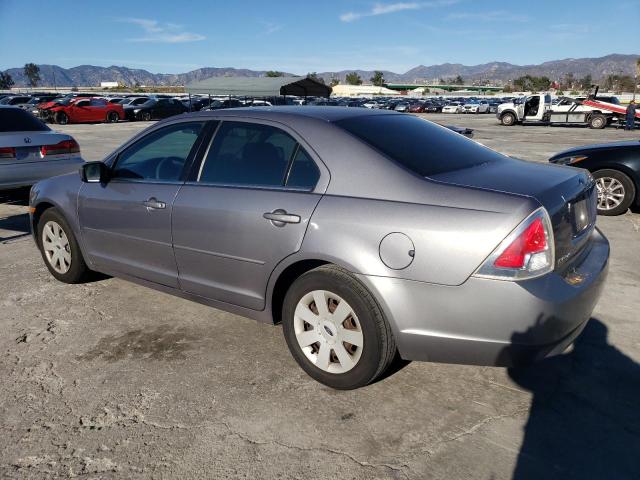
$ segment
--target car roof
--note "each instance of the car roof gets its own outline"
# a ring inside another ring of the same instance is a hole
[[[243,116],[275,120],[284,119],[290,120],[295,117],[311,118],[329,122],[333,122],[348,118],[379,115],[398,115],[393,112],[382,110],[357,109],[346,107],[324,106],[276,106],[272,107],[266,107],[259,110],[249,107],[245,107],[222,110],[193,112],[184,115],[192,117],[213,116],[218,116],[222,117],[227,116],[232,117]]]

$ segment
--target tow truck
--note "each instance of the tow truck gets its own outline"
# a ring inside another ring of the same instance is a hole
[[[623,124],[625,120],[626,110],[615,97],[598,98],[598,86],[594,86],[588,97],[582,100],[564,101],[557,105],[552,105],[552,99],[549,93],[531,95],[517,99],[512,102],[499,105],[497,110],[496,116],[502,125],[511,126],[516,124],[561,125],[586,125],[593,129],[602,129],[614,123]],[[636,123],[640,123],[640,110],[636,114]]]

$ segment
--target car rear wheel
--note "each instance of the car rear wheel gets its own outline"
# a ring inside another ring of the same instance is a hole
[[[106,119],[108,123],[114,123],[118,122],[120,118],[118,113],[114,111],[112,111],[107,114],[107,119]]]
[[[284,300],[283,313],[283,332],[289,348],[295,360],[307,374],[319,382],[336,389],[355,389],[371,383],[389,367],[396,353],[396,347],[392,332],[377,302],[361,283],[346,271],[336,266],[328,265],[309,271],[297,279],[290,288]]]
[[[89,271],[72,230],[60,212],[54,208],[50,208],[43,213],[38,222],[38,244],[45,264],[52,275],[58,280],[65,283],[78,283],[85,279]]]
[[[149,121],[151,120],[151,116],[150,112],[143,112],[141,115],[141,119],[144,121]]]
[[[500,118],[502,125],[509,126],[513,126],[516,122],[516,118],[514,114],[509,112],[503,114]]]
[[[597,210],[599,215],[612,216],[619,215],[625,213],[634,201],[636,193],[635,187],[633,181],[626,175],[620,171],[609,169],[603,169],[593,173],[596,182],[597,194]]]
[[[589,122],[589,127],[592,129],[601,129],[605,128],[607,124],[607,120],[605,116],[600,114],[595,114],[590,117]]]
[[[69,119],[68,115],[64,112],[57,112],[55,116],[55,122],[61,125],[65,125],[69,123]]]

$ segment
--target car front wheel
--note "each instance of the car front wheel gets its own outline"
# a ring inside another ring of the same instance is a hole
[[[514,114],[512,113],[506,112],[508,113],[503,114],[500,118],[502,125],[509,126],[513,126],[516,122],[516,118]]]
[[[38,222],[38,242],[44,262],[51,274],[58,280],[65,283],[79,283],[86,277],[89,271],[72,230],[64,218],[56,208],[50,208],[43,213]]]
[[[396,347],[392,332],[377,302],[361,283],[345,270],[335,266],[327,265],[307,272],[296,280],[287,292],[283,308],[283,332],[289,348],[295,360],[307,374],[319,382],[336,389],[355,389],[371,383],[389,367],[396,353]]]

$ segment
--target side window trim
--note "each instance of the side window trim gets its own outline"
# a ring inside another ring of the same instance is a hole
[[[188,172],[191,168],[193,161],[196,157],[205,136],[208,131],[208,122],[204,120],[189,119],[184,121],[173,123],[156,129],[130,143],[123,149],[117,152],[111,161],[108,169],[113,172],[117,166],[120,160],[122,154],[144,140],[147,136],[182,124],[193,123],[202,123],[203,126],[188,155],[179,178],[175,180],[139,179],[122,177],[113,177],[110,181],[118,183],[134,183],[157,184],[181,184],[185,182],[185,172]]]
[[[282,185],[282,186],[286,188],[293,165],[294,162],[301,147],[300,148],[300,143],[296,143],[296,145],[288,161],[288,163],[283,180]]]

